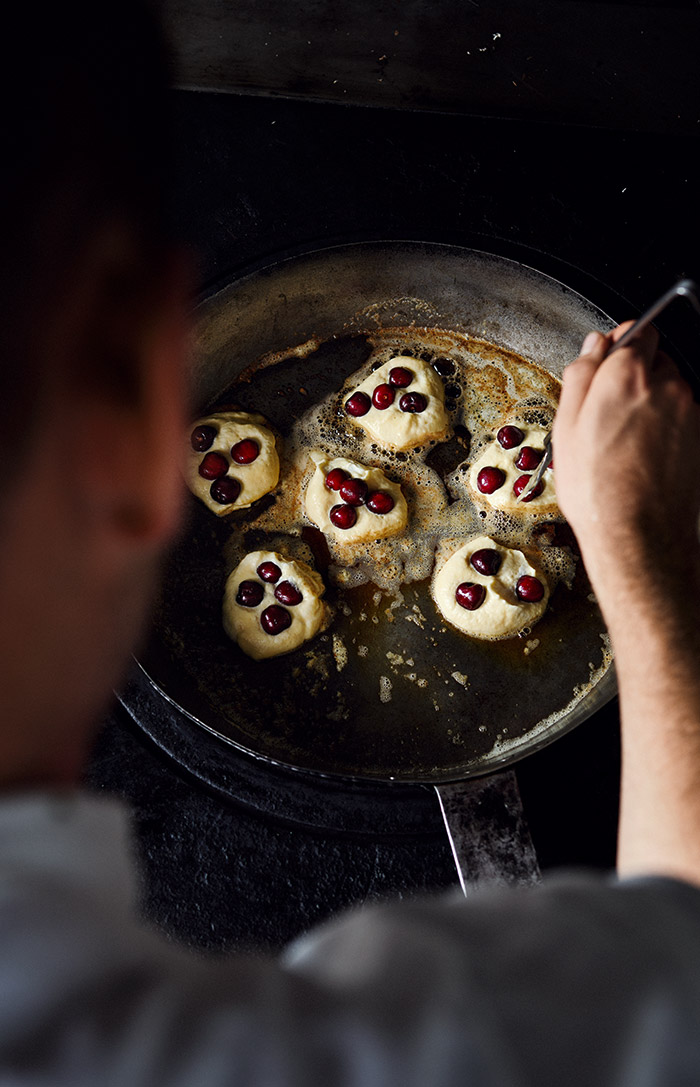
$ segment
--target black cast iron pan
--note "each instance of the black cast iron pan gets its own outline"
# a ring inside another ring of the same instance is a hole
[[[316,639],[312,656],[305,650],[264,662],[252,662],[227,639],[219,622],[223,585],[230,568],[228,541],[233,533],[252,533],[251,546],[267,545],[255,537],[251,513],[218,519],[193,499],[188,505],[184,530],[168,562],[152,639],[139,661],[151,683],[203,728],[240,749],[278,765],[336,778],[444,785],[493,772],[538,749],[591,715],[616,692],[601,618],[580,563],[572,589],[558,586],[546,615],[535,629],[537,648],[526,652],[527,640],[479,643],[446,628],[433,609],[426,582],[403,587],[403,600],[387,622],[389,600],[370,585],[339,597],[328,590],[337,615],[328,631]],[[463,332],[534,361],[558,378],[590,328],[610,329],[615,322],[575,291],[530,267],[484,252],[434,244],[391,242],[340,246],[289,259],[230,284],[201,305],[192,367],[193,391],[199,408],[233,398],[246,410],[262,411],[284,438],[297,415],[342,384],[368,355],[366,335],[379,328],[418,325]],[[317,346],[302,358],[285,356],[288,348],[313,340]],[[257,369],[256,361],[279,351],[283,360]]]

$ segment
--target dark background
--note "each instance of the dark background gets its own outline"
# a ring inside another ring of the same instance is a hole
[[[196,252],[202,292],[279,257],[339,242],[371,238],[431,240],[483,249],[521,260],[568,283],[619,320],[635,315],[681,276],[700,277],[698,249],[698,4],[610,4],[561,2],[526,6],[492,4],[461,5],[379,4],[375,21],[358,22],[357,4],[338,10],[330,3],[288,9],[283,26],[259,5],[236,5],[235,26],[227,25],[217,4],[165,4],[178,49],[179,87],[173,94],[176,159],[173,213],[180,237]],[[123,795],[133,810],[136,845],[144,864],[143,902],[146,915],[178,939],[204,949],[275,949],[314,922],[349,904],[453,885],[456,877],[435,799],[427,789],[354,796],[351,790],[329,790],[231,757],[209,737],[179,734],[160,706],[141,705],[134,720],[118,702],[105,721],[87,776],[90,787]],[[614,863],[618,764],[617,709],[615,702],[575,731],[517,766],[523,803],[543,869],[581,864],[605,869]],[[692,360],[698,353],[700,322],[681,300],[662,323],[677,354]],[[513,34],[494,39],[471,69],[459,64],[459,54],[496,32],[507,15]],[[396,61],[390,93],[375,70],[379,55]],[[505,77],[522,67],[525,45],[529,75],[526,89]],[[307,39],[320,43],[312,64],[302,45]],[[283,59],[268,60],[272,34]],[[212,47],[212,24],[228,48]]]

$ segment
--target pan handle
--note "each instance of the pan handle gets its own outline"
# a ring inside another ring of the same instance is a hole
[[[538,862],[525,817],[514,770],[506,770],[486,777],[460,783],[435,786],[464,895],[485,884],[529,884],[538,882],[541,877]]]

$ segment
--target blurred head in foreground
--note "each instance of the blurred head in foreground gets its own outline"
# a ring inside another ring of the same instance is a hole
[[[125,0],[97,4],[70,0],[60,4],[22,5],[4,15],[0,105],[5,146],[0,185],[0,779],[6,785],[71,783],[79,774],[92,726],[120,675],[146,614],[160,552],[177,524],[180,497],[179,444],[184,408],[182,365],[185,341],[186,276],[168,240],[165,208],[168,171],[168,80],[166,59],[155,20],[144,2]]]

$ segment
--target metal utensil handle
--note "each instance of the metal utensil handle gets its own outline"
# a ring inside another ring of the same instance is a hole
[[[614,351],[626,346],[635,335],[655,319],[676,297],[683,296],[688,298],[700,313],[700,306],[696,284],[691,279],[684,279],[679,281],[646,310],[620,338],[609,347],[606,357]]]
[[[691,279],[684,279],[679,281],[667,291],[640,316],[620,338],[609,346],[605,358],[615,351],[627,345],[637,334],[657,317],[676,297],[682,296],[687,298],[700,314],[700,303],[697,285]],[[553,452],[551,444],[551,432],[548,432],[544,440],[545,454],[537,469],[519,496],[519,501],[524,501],[531,492],[536,488],[553,459]],[[695,374],[695,369],[691,366]]]
[[[523,810],[515,772],[508,769],[489,776],[455,784],[435,786],[462,889],[465,895],[478,887],[488,884],[530,884],[540,881],[540,869]]]

